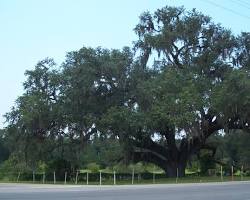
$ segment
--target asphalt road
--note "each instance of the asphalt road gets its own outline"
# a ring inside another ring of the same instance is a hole
[[[206,183],[196,184],[150,185],[119,186],[69,186],[47,185],[19,184],[0,184],[0,199],[3,200],[250,200],[250,182],[229,182],[227,183]]]

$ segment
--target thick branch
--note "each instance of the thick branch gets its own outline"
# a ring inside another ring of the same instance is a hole
[[[136,162],[144,161],[156,164],[158,166],[159,166],[166,171],[166,160],[164,160],[160,158],[151,152],[147,152],[143,151],[144,152],[135,151],[133,154],[133,161]]]
[[[165,158],[169,157],[169,154],[166,148],[155,142],[150,138],[148,138],[141,141],[134,141],[136,147],[146,149],[150,152],[158,156],[159,157],[165,157]]]

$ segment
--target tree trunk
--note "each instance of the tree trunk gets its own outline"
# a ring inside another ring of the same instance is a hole
[[[140,147],[135,148],[132,154],[133,156],[132,160],[135,162],[145,161],[151,163],[153,163],[163,169],[168,177],[174,178],[179,177],[184,177],[185,175],[185,170],[189,156],[191,151],[189,150],[188,141],[185,139],[182,140],[179,149],[177,148],[175,140],[174,134],[169,135],[167,133],[166,136],[168,143],[168,148],[167,148],[156,143],[150,139],[143,143],[139,143],[138,146]]]
[[[165,172],[167,176],[168,177],[173,178],[180,177],[184,177],[185,175],[185,170],[187,161],[186,160],[184,161],[174,162],[170,162],[166,164]]]

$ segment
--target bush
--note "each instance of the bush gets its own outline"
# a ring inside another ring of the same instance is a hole
[[[91,172],[95,173],[99,172],[100,168],[100,165],[99,165],[95,163],[90,163],[87,165],[87,169],[91,170]]]

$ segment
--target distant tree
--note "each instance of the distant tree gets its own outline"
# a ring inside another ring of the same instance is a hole
[[[107,138],[105,134],[101,135],[95,135],[92,139],[87,145],[87,147],[84,152],[83,157],[84,162],[85,166],[89,163],[94,163],[98,164],[101,168],[112,167],[114,166],[122,160],[123,156],[123,149],[122,149],[118,139],[116,138],[108,137]]]
[[[20,160],[24,160],[25,163],[33,168],[35,168],[39,160],[45,160],[48,156],[48,152],[51,152],[54,148],[53,142],[57,135],[56,128],[58,124],[57,117],[57,106],[59,81],[55,67],[55,62],[51,59],[45,59],[37,64],[34,70],[26,71],[27,80],[24,83],[24,94],[17,99],[15,107],[13,107],[12,111],[6,114],[6,119],[9,124],[6,130],[8,134],[6,134],[12,152],[18,152]]]
[[[223,142],[224,149],[223,147],[224,155],[224,160],[225,158],[228,162],[228,164],[233,165],[239,169],[240,169],[242,165],[245,169],[246,168],[250,169],[250,149],[249,145],[250,139],[250,134],[245,132],[239,131],[233,131],[226,135],[225,136]]]
[[[5,138],[4,139],[5,131],[4,129],[0,129],[0,164],[4,161],[8,159],[10,153],[8,148],[7,147],[7,142]]]

